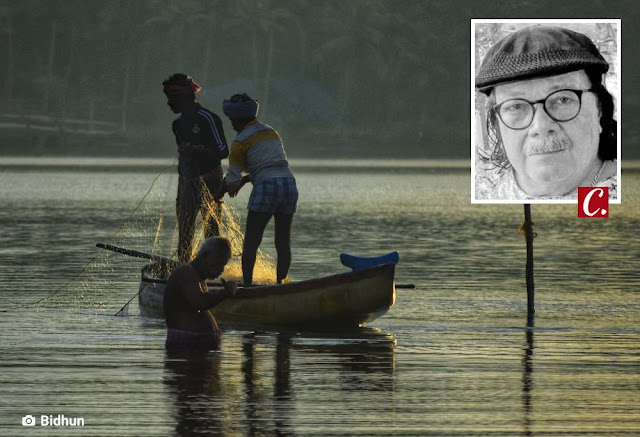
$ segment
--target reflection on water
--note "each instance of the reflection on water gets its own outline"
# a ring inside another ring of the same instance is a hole
[[[399,282],[417,284],[417,290],[398,290],[396,305],[368,329],[340,334],[285,333],[225,331],[222,351],[196,360],[166,356],[164,349],[165,327],[162,320],[140,318],[135,298],[126,317],[112,317],[138,290],[141,261],[113,253],[46,304],[0,314],[0,388],[0,435],[41,435],[46,430],[22,428],[20,418],[26,414],[59,414],[86,419],[81,435],[309,435],[457,435],[637,435],[640,428],[640,304],[638,262],[640,258],[640,174],[623,172],[622,205],[612,205],[609,220],[578,220],[572,205],[533,205],[536,306],[536,323],[526,327],[525,242],[518,230],[523,220],[521,205],[469,205],[469,175],[461,172],[376,170],[366,162],[355,173],[341,169],[297,171],[301,199],[294,223],[292,277],[300,279],[341,272],[340,251],[368,257],[398,249],[401,258],[396,273]],[[40,300],[69,281],[96,255],[95,242],[106,241],[132,212],[157,174],[124,168],[114,172],[54,169],[4,169],[0,174],[0,309]],[[124,232],[125,247],[143,250],[153,245],[158,223],[136,219]],[[161,209],[173,213],[175,194],[168,181],[159,180],[155,190],[138,212],[151,216]],[[227,201],[243,215],[249,191]],[[265,234],[263,247],[274,255],[272,225]],[[69,434],[67,429],[46,432]]]
[[[260,368],[265,365],[258,360],[256,348],[257,337],[255,333],[249,333],[242,336],[242,368],[245,396],[245,414],[248,427],[248,435],[257,435],[271,429],[277,435],[290,435],[289,415],[292,409],[290,363],[291,338],[287,335],[278,335],[275,339],[276,345],[273,357],[273,392],[269,391],[265,381],[269,379]]]
[[[524,416],[523,426],[524,430],[524,435],[528,436],[532,436],[532,422],[531,418],[532,408],[532,403],[533,375],[534,333],[534,322],[533,318],[529,318],[525,331],[526,341],[526,347],[524,348],[522,385],[523,386],[522,393]]]
[[[368,328],[347,338],[316,336],[312,334],[238,332],[230,334],[232,343],[239,339],[240,365],[227,366],[228,352],[218,352],[201,355],[165,356],[164,380],[173,401],[173,415],[176,425],[176,435],[190,435],[205,432],[211,435],[309,435],[295,431],[304,419],[315,415],[323,403],[338,401],[331,387],[322,387],[321,377],[333,374],[336,379],[335,384],[342,387],[341,398],[349,398],[353,392],[363,403],[372,391],[378,393],[391,403],[384,404],[389,407],[395,397],[395,364],[394,360],[395,338],[390,334]],[[296,405],[309,395],[313,396],[314,411],[296,411]],[[227,340],[224,349],[236,347]],[[377,412],[387,416],[387,408]]]
[[[221,420],[224,416],[224,410],[221,406],[222,402],[220,396],[223,392],[223,385],[220,379],[220,355],[214,353],[205,355],[181,357],[166,356],[165,361],[165,375],[163,379],[165,384],[169,389],[170,396],[174,398],[174,419],[176,424],[175,431],[176,435],[187,435],[224,429]]]

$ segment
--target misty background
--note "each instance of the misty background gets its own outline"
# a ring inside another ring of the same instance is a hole
[[[246,92],[261,101],[260,119],[280,131],[289,157],[353,158],[470,158],[470,58],[470,18],[621,18],[623,158],[640,158],[640,133],[634,115],[640,112],[637,59],[632,49],[637,42],[639,5],[632,1],[535,1],[494,1],[489,4],[469,1],[295,0],[125,0],[1,1],[0,6],[0,49],[4,55],[0,68],[0,156],[175,156],[176,148],[170,125],[175,116],[168,109],[161,82],[172,73],[185,72],[204,88],[197,98],[201,104],[222,116],[228,143],[236,136],[221,109],[221,101],[235,92]]]

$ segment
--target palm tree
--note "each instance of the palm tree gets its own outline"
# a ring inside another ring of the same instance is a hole
[[[294,18],[292,21],[297,31],[297,39],[299,51],[296,64],[300,77],[304,77],[305,76],[308,63],[307,55],[308,51],[308,31],[315,23],[315,9],[312,3],[308,2],[308,0],[293,0],[291,9],[291,13]]]
[[[44,96],[42,109],[45,114],[49,111],[50,95],[54,78],[53,73],[53,68],[55,57],[56,48],[57,28],[57,21],[53,20],[51,24],[51,29],[48,61],[46,71],[46,76],[44,77],[45,85],[45,92]]]
[[[358,64],[360,64],[360,71],[369,71],[371,67],[375,72],[380,62],[380,53],[379,48],[384,38],[383,26],[384,18],[380,12],[382,8],[380,1],[368,1],[366,5],[356,2],[342,2],[326,6],[323,18],[333,37],[321,44],[314,57],[314,63],[332,66],[342,76],[340,90],[340,118],[344,124],[346,116],[349,112],[356,78]]]
[[[119,105],[120,111],[120,128],[122,132],[126,132],[128,125],[128,106],[129,102],[135,49],[135,38],[132,14],[131,13],[131,2],[124,2],[124,9],[115,3],[106,3],[102,11],[102,26],[112,29],[120,25],[121,47],[122,51],[119,58],[123,60],[122,69],[122,73],[120,101]]]
[[[5,59],[6,63],[6,78],[5,78],[3,94],[5,99],[7,100],[11,99],[15,78],[15,69],[14,34],[14,26],[12,12],[15,10],[5,6],[0,9],[0,33],[6,35],[7,44],[6,47],[6,55]]]
[[[229,29],[238,28],[241,24],[240,20],[235,16],[229,17],[228,6],[220,0],[213,0],[201,8],[201,10],[192,17],[192,22],[204,25],[204,33],[206,36],[206,43],[203,52],[202,69],[199,77],[202,84],[208,84],[211,69],[214,47],[219,51],[220,47],[220,42],[229,36]],[[233,8],[235,11],[235,4]]]
[[[175,59],[176,68],[181,71],[184,67],[184,59],[185,47],[188,43],[185,34],[187,29],[190,28],[199,15],[202,7],[201,3],[196,0],[153,0],[150,4],[150,10],[156,11],[160,14],[148,18],[143,24],[151,27],[156,26],[163,30],[162,34],[167,35],[170,42],[172,55]]]
[[[273,0],[264,0],[257,2],[250,0],[240,0],[238,3],[239,7],[235,9],[234,14],[239,21],[245,24],[242,26],[251,29],[251,45],[254,86],[257,86],[259,75],[263,77],[263,93],[261,97],[261,106],[263,115],[267,113],[273,68],[273,60],[276,47],[276,34],[285,34],[296,22],[295,15],[288,9],[274,6]],[[261,60],[265,62],[264,72],[259,67]],[[263,36],[266,36],[266,48],[259,43],[264,40]],[[260,53],[266,52],[266,59],[261,59]]]

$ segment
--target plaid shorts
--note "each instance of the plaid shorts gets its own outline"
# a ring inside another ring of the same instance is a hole
[[[176,329],[172,328],[168,328],[165,346],[167,352],[174,353],[205,352],[211,350],[219,350],[221,345],[221,334],[219,330],[215,330],[210,332],[195,332]]]
[[[254,186],[248,203],[247,210],[254,212],[265,212],[273,214],[277,213],[282,214],[292,214],[296,211],[298,194],[295,177],[280,177],[266,180],[258,185]]]

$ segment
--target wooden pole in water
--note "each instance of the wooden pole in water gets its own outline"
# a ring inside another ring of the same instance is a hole
[[[534,298],[534,288],[533,243],[534,233],[532,228],[534,223],[531,220],[531,204],[524,204],[525,221],[522,228],[525,235],[527,252],[526,269],[527,301],[527,307],[528,321],[531,322],[535,313]]]

